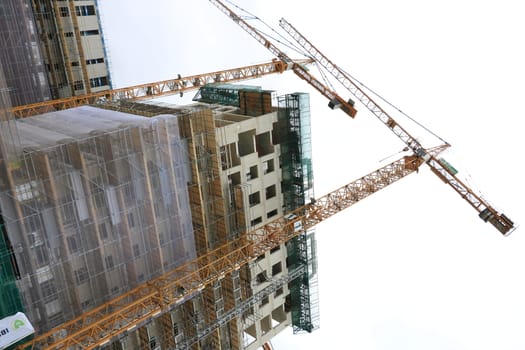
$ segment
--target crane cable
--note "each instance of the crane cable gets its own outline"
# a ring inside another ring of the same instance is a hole
[[[292,41],[291,41],[284,36],[272,27],[259,17],[252,13],[237,5],[229,0],[224,0],[228,3],[239,10],[250,16],[243,19],[257,20],[263,24],[266,27],[276,34],[281,40],[272,35],[268,34],[267,32],[263,31],[258,28],[254,28],[263,35],[276,42],[288,48],[305,57],[308,57],[304,50]]]
[[[324,82],[334,91],[336,91],[335,89],[320,65],[316,62],[314,57],[308,56],[305,50],[299,47],[293,42],[289,40],[264,21],[262,19],[237,5],[230,0],[225,0],[231,5],[243,12],[249,15],[248,19],[254,19],[259,21],[277,35],[284,40],[284,42],[258,29],[259,32],[278,43],[306,57],[311,58],[315,62]],[[353,80],[382,101],[394,109],[427,132],[435,137],[448,146],[449,143],[430,129],[419,122],[404,112],[398,107],[384,98],[366,85],[339,66],[335,66]]]
[[[246,17],[246,19],[254,20],[258,20],[260,22],[272,32],[282,39],[277,38],[273,35],[271,35],[264,31],[257,28],[255,29],[263,35],[277,43],[282,45],[287,48],[305,57],[309,57],[308,53],[301,47],[294,42],[290,40],[272,27],[259,17],[252,13],[237,5],[230,0],[226,0],[226,2],[241,11],[247,14],[250,17]],[[332,91],[336,91],[332,83],[325,73],[320,65],[314,59],[313,61],[320,74],[323,81]]]
[[[445,144],[448,145],[450,144],[441,137],[419,122],[404,112],[399,108],[384,98],[376,92],[357,79],[339,66],[336,67],[343,72],[354,81],[360,84],[364,88],[394,109],[417,125],[430,134],[437,138]]]

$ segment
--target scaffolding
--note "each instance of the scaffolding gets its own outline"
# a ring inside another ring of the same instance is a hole
[[[0,304],[0,319],[13,315],[20,311],[24,311],[21,296],[16,285],[16,279],[19,274],[18,266],[15,261],[13,247],[10,242],[7,233],[2,214],[2,209],[0,205],[0,297],[2,301]],[[11,105],[10,97],[6,82],[3,74],[1,62],[0,63],[0,180],[3,186],[9,184],[10,180],[8,168],[18,166],[20,160],[16,155],[16,150],[19,149],[18,142],[18,136],[14,127],[14,122],[13,117],[9,112]]]
[[[313,185],[312,153],[311,144],[309,100],[308,93],[296,93],[278,97],[279,137],[281,141],[281,156],[282,164],[284,205],[287,211],[292,211],[314,198]],[[313,228],[291,240],[288,244],[289,268],[294,269],[304,267],[303,274],[290,283],[290,305],[292,316],[292,324],[294,333],[305,331],[310,332],[319,327],[317,284],[317,264],[315,252],[316,247]]]
[[[269,132],[247,130],[239,133],[238,128],[249,129],[248,125],[260,125],[254,119],[276,109],[271,106],[272,92],[238,88],[239,104],[211,104],[204,109],[202,104],[180,107],[154,102],[150,104],[122,102],[112,108],[128,112],[152,116],[172,109],[181,112],[181,137],[187,141],[192,167],[192,180],[189,184],[190,195],[197,250],[200,254],[222,242],[241,236],[244,232],[257,226],[259,221],[252,216],[251,209],[259,200],[250,199],[254,191],[251,186],[252,181],[278,168],[276,164],[263,161],[263,168],[248,171],[245,178],[243,171],[239,172],[243,157],[254,157],[264,160],[273,154],[275,145],[286,140],[276,137],[272,143],[270,135],[281,130],[276,112]],[[311,253],[307,257],[310,264],[299,264],[289,268],[288,274],[259,283],[252,266],[226,275],[193,297],[191,304],[186,303],[178,314],[181,320],[175,348],[180,349],[195,346],[205,349],[250,347],[251,343],[244,343],[240,336],[244,331],[259,336],[255,329],[256,322],[267,332],[275,322],[286,322],[283,290],[305,276],[312,281],[316,271],[312,267],[313,260]],[[269,296],[276,293],[283,298],[282,308],[272,312],[262,311],[262,305],[267,305]],[[305,119],[303,137],[308,137],[309,126]],[[217,96],[226,96],[215,85],[214,92]],[[311,247],[303,251],[308,254],[315,250]],[[282,144],[279,153],[288,150]],[[287,138],[291,142],[299,142],[299,139]],[[301,194],[301,202],[304,203],[304,190]],[[308,119],[309,115],[304,112],[303,118]],[[303,149],[310,146],[304,141]]]
[[[272,105],[273,95],[271,90],[263,90],[259,87],[255,86],[231,84],[219,83],[212,83],[201,87],[193,99],[194,101],[211,104],[217,104],[227,106],[238,107],[240,115],[255,116],[259,116],[275,111]]]
[[[212,83],[201,87],[194,97],[193,101],[211,104],[218,104],[230,106],[240,107],[241,102],[240,99],[240,91],[249,91],[260,92],[261,88],[256,86],[236,84]]]
[[[103,108],[86,106],[19,120],[15,122],[18,141],[14,161],[3,167],[12,181],[4,184],[0,193],[10,266],[17,266],[14,276],[22,305],[41,333],[96,307],[117,296],[126,300],[126,290],[143,285],[156,276],[217,247],[283,214],[279,187],[290,171],[285,166],[282,175],[278,165],[279,156],[293,148],[300,152],[308,147],[306,138],[301,146],[290,145],[307,137],[308,123],[300,121],[304,130],[292,137],[299,124],[295,120],[284,134],[280,136],[282,119],[271,104],[273,97],[271,92],[246,89],[240,91],[240,107],[201,104],[179,107],[158,103],[136,103],[123,101],[107,105]],[[315,277],[310,236],[305,237],[307,249],[279,247],[258,257],[256,262],[229,272],[213,283],[188,295],[166,310],[142,320],[107,344],[112,349],[132,348],[171,349],[254,349],[258,342],[244,344],[244,336],[267,337],[274,324],[289,326],[289,314],[284,303],[289,290],[293,302],[306,295],[310,306],[313,300],[310,288],[296,295],[294,286],[307,275],[309,282]],[[255,210],[266,197],[276,209],[267,211],[267,218],[254,217]],[[284,262],[289,252],[293,264],[283,272]],[[303,198],[288,206],[304,203],[304,192],[312,186],[302,185]],[[300,329],[313,330],[303,321]],[[180,285],[181,294],[191,286]],[[283,188],[287,193],[289,184],[285,179]],[[311,310],[294,306],[291,310]],[[261,273],[269,278],[259,279]],[[200,260],[204,266],[210,261]]]
[[[0,60],[5,64],[7,83],[14,107],[54,99],[80,95],[92,92],[108,90],[111,86],[97,5],[96,0],[88,0],[78,4],[71,2],[60,2],[49,0],[3,0],[0,27],[0,41],[3,45],[0,49]]]
[[[225,191],[220,174],[222,167],[220,163],[221,159],[216,137],[217,122],[211,109],[205,105],[182,107],[155,102],[149,103],[138,103],[122,101],[105,107],[107,108],[152,117],[162,113],[178,114],[179,120],[179,130],[181,138],[185,142],[191,175],[187,182],[197,257],[225,243],[230,239],[238,236],[246,230],[246,226],[232,225],[234,217],[242,217],[243,203],[239,201],[232,210],[225,202],[231,196],[225,196]],[[176,308],[176,314],[172,314],[177,330],[174,334],[175,340],[170,348],[182,349],[197,346],[203,349],[240,348],[240,324],[238,319],[226,317],[238,306],[241,296],[240,271],[235,271],[195,294],[192,298]],[[168,343],[171,331],[160,337]]]
[[[31,9],[30,0],[2,0],[2,19],[0,23],[0,61],[3,65],[6,83],[2,88],[7,90],[12,104],[16,106],[43,101],[51,98],[44,62],[40,47],[39,37],[34,28],[33,14]]]
[[[16,121],[22,151],[18,165],[7,169],[13,183],[4,183],[1,189],[2,211],[8,245],[13,246],[12,265],[17,267],[16,284],[23,301],[23,308],[32,322],[41,332],[51,329],[160,274],[196,257],[187,187],[190,172],[189,163],[185,160],[186,146],[179,136],[178,119],[172,116],[160,116],[150,119],[86,106]]]

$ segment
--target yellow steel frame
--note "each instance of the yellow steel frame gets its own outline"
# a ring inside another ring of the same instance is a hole
[[[288,64],[282,61],[274,60],[269,62],[230,69],[195,75],[156,82],[83,95],[60,99],[41,102],[22,106],[14,107],[11,110],[16,118],[24,118],[48,112],[81,106],[81,105],[103,103],[108,101],[129,100],[139,100],[184,93],[184,92],[198,89],[200,87],[210,83],[223,82],[233,82],[257,78],[271,74],[277,73],[281,73],[288,69]],[[308,59],[297,61],[301,64],[308,64],[313,61]]]
[[[172,309],[184,300],[231,272],[252,261],[265,252],[299,235],[324,220],[417,170],[422,161],[420,157],[412,156],[403,158],[385,166],[294,211],[295,219],[289,220],[282,217],[233,241],[227,243],[106,303],[48,332],[37,336],[31,341],[19,347],[21,349],[61,349],[73,347],[84,349],[90,349],[107,344],[117,336],[126,332],[133,331],[147,322]]]
[[[484,199],[456,177],[455,172],[442,161],[429,153],[419,142],[416,138],[412,136],[400,125],[382,108],[371,98],[365,92],[358,84],[354,83],[350,76],[321,52],[289,23],[281,18],[280,25],[317,63],[323,67],[351,93],[385,125],[409,147],[411,151],[424,158],[430,168],[443,182],[451,187],[476,210],[480,213],[488,210],[491,214],[490,222],[504,235],[508,235],[515,227],[513,222],[503,214],[499,212]]]
[[[290,69],[292,69],[297,76],[306,81],[313,87],[323,95],[332,103],[337,105],[348,115],[353,118],[357,112],[352,103],[348,102],[311,74],[308,71],[299,61],[291,59],[288,55],[277,47],[256,29],[248,24],[245,20],[225,5],[220,0],[210,0],[210,2],[218,8],[222,12],[236,23],[249,34],[265,47],[277,57],[290,65]]]

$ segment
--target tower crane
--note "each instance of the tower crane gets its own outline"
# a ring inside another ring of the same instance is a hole
[[[280,26],[307,52],[309,56],[336,78],[356,98],[369,110],[402,141],[403,141],[412,152],[429,166],[430,170],[435,174],[446,184],[450,186],[475,209],[477,210],[481,219],[486,222],[490,222],[502,235],[509,235],[515,227],[513,222],[504,214],[499,212],[459,179],[456,175],[456,171],[445,161],[432,154],[411,135],[362,89],[354,83],[347,73],[341,69],[315,47],[290,24],[281,18]],[[275,46],[258,31],[219,0],[209,0],[211,2],[249,34],[265,46],[268,50],[294,67],[299,66],[293,64],[285,53]],[[314,79],[306,79],[301,74],[301,70],[293,68],[295,73],[317,89]]]
[[[177,305],[191,298],[208,285],[257,258],[266,251],[301,234],[315,225],[385,187],[417,170],[421,163],[417,157],[404,157],[326,195],[294,211],[294,220],[286,220],[282,218],[211,251],[184,265],[119,296],[112,300],[58,327],[37,336],[29,342],[18,347],[23,349],[34,348],[57,349],[64,347],[77,347],[89,349],[104,345],[116,336],[124,334],[140,327],[147,321],[160,316]],[[56,110],[71,108],[82,105],[151,98],[189,91],[211,82],[229,82],[250,79],[274,73],[281,73],[294,67],[300,71],[313,60],[295,60],[293,64],[280,60],[274,60],[267,63],[197,75],[101,92],[97,92],[86,95],[15,107],[10,110],[16,117],[21,118]],[[229,310],[233,317],[235,310]],[[259,301],[253,297],[253,302]]]
[[[162,315],[193,296],[207,286],[253,261],[263,253],[302,234],[319,223],[419,169],[425,161],[435,173],[464,196],[479,212],[483,219],[490,222],[504,234],[509,234],[515,225],[504,214],[500,214],[474,194],[448,171],[446,164],[436,157],[448,144],[432,149],[425,149],[381,109],[380,119],[410,147],[414,154],[400,159],[309,203],[293,211],[294,216],[282,217],[204,254],[189,262],[111,300],[48,332],[38,335],[28,343],[19,346],[20,349],[35,348],[58,349],[74,347],[85,349],[92,349],[109,343],[114,338],[136,329],[149,321]],[[111,100],[149,98],[184,91],[183,78],[171,81],[142,85],[115,93],[107,91],[73,98],[71,103],[63,101],[58,104],[52,101],[46,103],[14,108],[13,112],[19,117],[40,113],[49,109],[69,108],[81,104],[94,103]],[[277,56],[281,61],[272,61],[274,71],[292,70],[330,100],[329,106],[333,108],[340,107],[348,116],[355,117],[356,111],[352,102],[346,101],[315,78],[304,67],[305,61],[292,60],[238,16],[233,13],[218,1],[210,0]],[[217,81],[210,72],[211,80],[195,84],[191,78],[186,84],[195,88],[208,82]],[[258,77],[251,75],[245,78],[219,81],[234,81]],[[373,111],[380,107],[371,101],[373,107],[366,107]],[[461,190],[466,190],[464,194],[454,187],[457,180]]]
[[[175,94],[181,95],[185,92],[198,89],[200,87],[210,83],[223,83],[240,81],[257,78],[276,73],[282,73],[292,68],[290,64],[281,60],[274,59],[272,61],[258,64],[184,77],[178,76],[177,78],[150,83],[92,93],[88,94],[53,100],[46,101],[20,106],[14,107],[10,110],[16,118],[22,118],[53,111],[76,107],[88,104],[95,104],[120,101],[121,100],[138,100],[149,99],[157,97],[163,97]],[[295,62],[302,67],[313,62],[310,58],[294,61]]]
[[[301,234],[315,225],[385,187],[417,170],[422,162],[416,157],[404,157],[324,196],[303,207],[294,210],[294,220],[281,218],[203,255],[102,305],[45,333],[38,335],[32,340],[17,347],[21,349],[58,349],[64,347],[79,347],[85,349],[92,349],[106,344],[117,336],[125,334],[137,328],[152,319],[159,317],[169,310],[194,296],[205,287],[211,284],[254,260],[263,253]],[[274,73],[281,73],[294,67],[300,71],[313,60],[286,61],[274,60],[267,63],[152,83],[28,105],[15,107],[10,110],[16,117],[21,118],[56,110],[71,108],[87,104],[96,104],[126,100],[137,100],[163,96],[195,89],[210,82],[229,82],[250,79]],[[233,316],[235,310],[230,310],[226,317]],[[258,298],[253,298],[252,302],[258,302]],[[439,154],[439,148],[432,151]],[[247,303],[244,308],[252,305]]]
[[[329,107],[333,109],[339,109],[339,108],[351,117],[354,118],[357,112],[354,106],[354,102],[350,100],[347,101],[338,95],[337,93],[321,82],[307,70],[301,62],[296,62],[264,36],[256,29],[251,26],[243,19],[223,4],[222,2],[214,0],[209,0],[217,7],[266,48],[278,58],[287,64],[289,68],[298,76],[309,83],[314,88],[329,100]]]
[[[422,163],[418,156],[405,156],[323,196],[291,212],[287,218],[281,217],[199,256],[195,259],[141,285],[47,332],[40,334],[26,343],[19,345],[17,349],[65,349],[70,348],[93,349],[107,344],[116,337],[131,332],[189,299],[209,285],[255,260],[262,254],[304,233],[309,229],[378,191],[394,183],[417,170]],[[442,146],[428,151],[432,154],[442,152]]]

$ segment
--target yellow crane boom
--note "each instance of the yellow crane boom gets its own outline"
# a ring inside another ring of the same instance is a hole
[[[269,40],[259,33],[259,31],[250,25],[233,11],[226,6],[220,1],[214,0],[210,0],[217,8],[229,17],[240,26],[249,34],[271,52],[279,59],[288,64],[290,69],[298,76],[302,79],[306,81],[329,100],[329,107],[333,109],[341,108],[344,112],[353,118],[357,112],[353,105],[353,101],[347,101],[341,97],[334,91],[321,82],[314,76],[310,74],[301,62],[296,62],[293,60],[285,53],[277,47]]]
[[[307,51],[308,55],[327,70],[335,78],[384,124],[410,148],[413,152],[424,160],[430,168],[444,183],[449,185],[474,208],[478,211],[480,218],[496,227],[503,235],[507,235],[514,229],[514,223],[504,214],[499,212],[464,183],[457,178],[455,169],[450,166],[447,162],[432,155],[412,136],[379,105],[356,84],[352,80],[345,71],[341,69],[326,56],[322,53],[289,23],[285,19],[280,19],[280,26],[302,47]]]
[[[210,83],[221,83],[241,81],[245,80],[258,78],[275,73],[282,73],[292,67],[287,62],[275,59],[268,62],[236,68],[189,76],[155,82],[82,95],[14,107],[10,110],[16,118],[22,118],[53,111],[76,107],[83,105],[103,103],[110,101],[152,99],[150,98],[161,97],[178,94],[193,90]],[[309,64],[314,61],[309,59],[293,61],[302,66]]]
[[[21,349],[64,349],[72,347],[87,349],[92,349],[106,344],[117,336],[134,330],[142,324],[167,312],[177,305],[187,300],[207,286],[254,260],[263,253],[303,233],[310,228],[417,170],[422,162],[418,156],[407,156],[389,164],[291,212],[292,216],[282,217],[221,246],[116,298],[88,312],[45,333],[38,335],[32,340],[18,347]]]
[[[418,156],[430,167],[431,171],[457,192],[472,206],[478,211],[480,218],[496,227],[504,235],[508,235],[514,228],[514,223],[505,215],[499,212],[455,176],[455,171],[445,162],[427,150],[398,123],[379,105],[351,80],[349,76],[318,50],[302,35],[286,21],[281,20],[281,25],[308,53],[310,57],[327,70],[361,102],[368,109]],[[214,5],[280,59],[291,64],[289,57],[267,39],[256,29],[218,0],[208,0]],[[298,74],[318,90],[315,78],[307,79]],[[297,73],[301,73],[301,69],[293,70]]]
[[[19,346],[20,349],[57,349],[72,348],[93,349],[107,344],[120,335],[133,331],[150,320],[165,314],[178,305],[188,300],[208,286],[249,263],[265,252],[302,234],[308,229],[417,170],[422,163],[426,162],[436,174],[455,189],[477,209],[484,220],[489,221],[505,235],[515,226],[505,215],[498,213],[475,195],[446,169],[447,165],[435,157],[446,145],[433,149],[426,150],[406,132],[407,141],[414,154],[387,165],[293,211],[292,216],[282,217],[202,255],[194,260],[141,285],[130,291],[43,334],[38,335],[28,343]],[[209,0],[279,58],[267,64],[250,66],[229,70],[141,85],[55,101],[13,108],[13,112],[18,118],[54,110],[74,107],[79,105],[126,99],[144,99],[184,92],[212,82],[230,82],[259,77],[263,75],[292,70],[330,100],[330,107],[340,107],[349,116],[354,117],[356,112],[352,103],[346,101],[315,78],[304,67],[305,61],[292,60],[238,16],[219,1]],[[405,131],[385,113],[384,122],[399,137],[405,137]],[[365,104],[373,113],[377,105],[372,101],[372,109]]]

